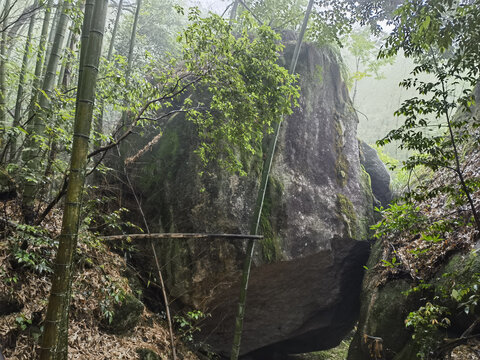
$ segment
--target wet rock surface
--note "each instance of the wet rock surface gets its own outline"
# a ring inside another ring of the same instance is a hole
[[[297,68],[301,90],[300,105],[283,123],[273,164],[259,229],[265,237],[256,246],[251,287],[248,294],[247,327],[241,352],[303,352],[335,346],[352,327],[357,315],[356,303],[368,245],[360,241],[369,238],[369,227],[373,222],[373,197],[369,176],[361,166],[356,129],[358,120],[348,95],[335,54],[330,49],[319,49],[310,44],[303,44]],[[197,175],[203,169],[194,152],[198,142],[192,125],[179,117],[167,125],[162,137],[140,161],[130,165],[129,170],[152,232],[248,233],[268,138],[255,156],[238,153],[248,175],[244,177],[233,175],[211,164],[201,177]],[[155,242],[169,292],[176,305],[199,309],[212,315],[202,332],[215,351],[226,352],[232,340],[224,325],[215,326],[219,316],[231,317],[236,308],[235,282],[239,280],[247,242],[216,239],[209,241],[171,239]],[[138,242],[131,262],[148,278],[155,266],[149,244]],[[160,294],[150,289],[145,292],[146,301],[152,307],[162,303]],[[294,42],[286,44],[284,59],[287,64],[294,50]],[[134,153],[152,138],[140,138]],[[251,322],[254,317],[259,323]]]
[[[369,254],[369,244],[351,239],[336,238],[331,240],[331,248],[303,258],[260,266],[252,270],[249,286],[245,320],[241,346],[242,354],[248,354],[244,359],[281,359],[283,355],[321,350],[335,347],[350,331],[358,315],[360,286],[363,275],[363,265]],[[212,316],[208,323],[204,325],[200,334],[200,339],[207,342],[223,355],[227,355],[231,348],[238,295],[240,290],[238,283],[227,289],[209,304]]]
[[[377,151],[361,140],[360,145],[361,163],[364,167],[366,172],[370,175],[371,181],[371,185],[373,194],[383,207],[387,207],[392,199],[392,193],[390,187],[390,176],[384,164],[378,156]]]

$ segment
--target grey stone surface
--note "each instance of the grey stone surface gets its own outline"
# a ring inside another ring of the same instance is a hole
[[[335,239],[367,240],[369,226],[373,221],[373,198],[368,174],[361,168],[356,130],[358,120],[352,107],[335,54],[330,49],[319,49],[310,44],[303,44],[297,68],[301,90],[300,105],[283,124],[274,161],[260,226],[265,237],[256,247],[252,282],[258,286],[257,291],[249,293],[248,308],[265,316],[258,325],[251,326],[242,349],[242,354],[270,346],[290,351],[303,352],[335,345],[355,321],[357,289],[363,271],[359,262],[364,261],[364,243]],[[248,233],[263,161],[262,149],[253,157],[239,151],[239,156],[249,175],[245,177],[230,174],[213,164],[199,177],[198,172],[203,170],[193,151],[198,143],[193,126],[182,119],[178,118],[168,124],[160,141],[129,170],[149,222],[151,231],[176,232]],[[207,242],[200,240],[163,240],[156,243],[170,296],[180,304],[214,313],[218,299],[228,293],[239,277],[245,254],[245,242],[217,239]],[[146,274],[153,274],[154,265],[149,244],[138,242],[139,251],[131,261]],[[228,337],[210,324],[205,324],[206,341],[218,347]],[[153,309],[161,303],[161,295],[147,289],[144,296]],[[352,308],[347,312],[339,299],[340,295],[352,299]],[[289,42],[286,46],[284,57],[288,63],[295,45]],[[283,301],[272,308],[268,307],[273,295]],[[265,264],[278,263],[282,276]],[[137,150],[152,138],[138,139]],[[228,302],[234,310],[236,301],[230,292]],[[272,328],[281,330],[270,331],[263,328],[269,321]],[[351,286],[341,286],[351,276]],[[341,266],[348,269],[352,264],[356,271],[342,270]],[[293,271],[297,273],[293,279],[286,276]],[[289,314],[286,328],[284,314]],[[322,290],[321,299],[315,292]],[[124,201],[129,202],[127,190]],[[282,289],[282,278],[287,282]],[[358,260],[353,254],[358,250]],[[306,264],[305,271],[300,264]],[[268,140],[263,145],[265,151]]]
[[[371,180],[371,185],[373,194],[383,207],[387,207],[392,199],[392,193],[390,187],[390,176],[384,164],[378,156],[377,151],[361,140],[360,145],[361,163],[364,167],[366,171],[370,176]]]

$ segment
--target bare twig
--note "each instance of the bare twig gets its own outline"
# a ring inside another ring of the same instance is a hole
[[[169,329],[171,346],[172,356],[173,360],[177,360],[175,344],[172,321],[171,319],[169,303],[164,282],[158,258],[156,250],[154,245],[153,240],[150,240],[151,247],[158,273],[165,305],[165,307]],[[124,173],[131,190],[133,194],[139,210],[142,216],[146,230],[150,235],[150,230],[143,209],[134,189],[127,171],[126,167],[124,165]]]

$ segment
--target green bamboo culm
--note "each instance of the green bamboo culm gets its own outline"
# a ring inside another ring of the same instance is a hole
[[[21,114],[22,110],[22,101],[24,93],[25,81],[27,68],[31,45],[34,27],[36,19],[36,11],[31,16],[28,29],[27,34],[21,68],[18,81],[17,93],[14,113],[14,117],[12,127],[16,127],[20,125]],[[9,157],[10,162],[14,162],[16,157],[17,145],[17,137],[13,136],[10,140]],[[36,8],[38,5],[38,0],[35,0],[33,6]]]
[[[82,26],[79,60],[78,81],[79,86],[82,83],[85,64],[88,48],[90,34],[92,22],[94,8],[95,4],[95,0],[87,0],[85,4],[84,11],[84,18]],[[76,116],[79,109],[78,103],[79,99],[79,94],[77,91]]]
[[[138,23],[139,16],[142,4],[142,0],[137,0],[136,10],[134,18],[134,22],[132,28],[131,36],[129,46],[129,50],[127,60],[127,68],[125,76],[126,78],[126,83],[128,87],[132,68],[133,57],[133,53],[135,45],[136,39],[136,35]]]
[[[142,0],[137,0],[136,9],[131,34],[129,45],[129,50],[127,58],[127,66],[125,74],[125,79],[126,87],[129,86],[133,60],[133,53],[135,46],[137,29],[139,16],[142,4]],[[124,128],[127,124],[128,111],[123,111],[122,113],[120,126]],[[125,98],[125,104],[127,101]],[[123,150],[122,153],[126,153]],[[123,146],[120,147],[123,149]]]
[[[6,25],[9,15],[11,6],[10,4],[10,0],[6,0],[2,13],[1,17],[3,21],[0,24],[1,33],[0,38],[0,128],[5,128],[6,124],[6,115],[7,111],[6,106],[6,61],[7,39],[7,30]]]
[[[43,66],[45,49],[47,38],[48,30],[50,22],[53,0],[49,0],[45,6],[45,11],[39,43],[33,80],[32,83],[32,96],[30,101],[29,110],[29,119],[33,117],[35,113],[36,104],[38,99],[39,88],[41,81],[42,68]],[[27,131],[29,132],[33,131],[33,122],[30,120],[27,124]]]
[[[113,54],[115,40],[123,7],[123,1],[125,0],[120,0],[117,7],[117,13],[115,19],[114,25],[111,36],[107,57],[107,61],[110,62]],[[99,114],[96,120],[95,127],[95,131],[98,135],[103,133],[103,120],[105,105],[104,99],[101,99],[100,108]],[[93,175],[94,178],[93,183],[97,185],[100,181],[99,173],[97,170]],[[101,145],[101,141],[98,140],[93,143],[94,147],[98,147]],[[95,158],[95,162],[96,161],[101,158],[101,154]]]
[[[56,28],[55,35],[50,56],[49,57],[41,89],[38,95],[38,104],[39,110],[33,113],[32,125],[29,128],[26,144],[27,151],[23,154],[23,162],[30,173],[37,174],[41,167],[40,154],[40,150],[36,142],[35,137],[40,137],[44,135],[50,108],[50,98],[53,94],[55,84],[56,74],[60,58],[63,48],[63,44],[69,18],[67,10],[70,5],[70,0],[65,0],[57,11],[62,11]],[[34,212],[34,202],[37,194],[38,184],[28,180],[23,183],[22,193],[23,197],[22,208],[25,221],[30,224],[34,222],[35,215]]]
[[[59,22],[61,13],[62,13],[63,6],[59,1],[57,4],[53,18],[51,24],[50,30],[47,41],[46,46],[45,61],[44,66],[42,70],[42,77],[44,77],[47,69],[46,69],[50,56],[52,52],[52,48],[56,32],[57,27]],[[53,5],[52,10],[56,7]]]
[[[232,21],[236,19],[238,4],[239,4],[239,0],[234,0],[232,7],[232,9],[230,13],[230,21]]]
[[[93,114],[94,101],[98,70],[101,53],[107,10],[108,0],[95,0],[94,8],[82,76],[78,85],[77,100],[77,109],[75,117],[73,144],[70,163],[69,179],[63,217],[61,234],[59,238],[59,246],[54,265],[54,273],[52,279],[52,286],[48,304],[40,350],[40,360],[67,360],[67,344],[60,344],[60,340],[65,342],[66,338],[59,336],[66,333],[68,329],[59,327],[68,327],[68,313],[71,294],[71,284],[73,272],[73,259],[77,241],[82,195],[85,179],[86,166],[89,138]]]
[[[125,0],[120,0],[118,4],[116,17],[115,19],[114,26],[112,32],[111,39],[107,56],[107,60],[109,60],[110,61],[113,54],[114,45],[116,36],[118,30],[119,22],[121,16],[123,5],[123,1]]]
[[[245,311],[248,286],[249,279],[254,250],[254,240],[250,239],[247,245],[246,256],[243,269],[239,299],[235,323],[234,336],[230,360],[237,360],[239,356]],[[258,192],[250,230],[250,235],[257,235],[258,233],[267,185],[274,156],[282,121],[281,120],[274,125],[274,132],[263,167],[261,180]],[[310,0],[308,4],[301,30],[297,41],[292,59],[290,64],[289,73],[293,74],[295,71],[301,46],[313,5],[314,0]]]

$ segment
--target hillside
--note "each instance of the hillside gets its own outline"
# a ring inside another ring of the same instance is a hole
[[[78,252],[75,258],[76,275],[73,281],[69,334],[69,359],[164,359],[170,356],[170,344],[166,321],[159,315],[147,310],[137,298],[142,296],[130,287],[126,275],[136,277],[128,268],[123,258],[109,249],[103,242],[87,231],[82,231],[79,240]],[[55,239],[59,232],[60,220],[58,212],[47,220],[45,230],[20,226],[16,228],[11,226],[15,219],[15,202],[9,202],[1,211],[12,219],[2,226],[2,239],[0,245],[0,345],[6,360],[32,360],[37,350],[50,286],[49,282],[55,248]],[[197,359],[178,338],[176,344],[181,359],[190,360]],[[29,245],[22,251],[22,241],[29,239]]]

